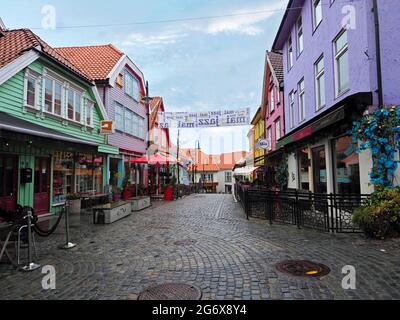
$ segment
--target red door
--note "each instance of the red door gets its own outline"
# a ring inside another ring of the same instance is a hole
[[[49,212],[50,193],[50,158],[35,158],[34,183],[34,207],[35,213],[40,215]]]
[[[8,155],[0,155],[0,209],[11,211],[15,211],[16,207],[17,197],[17,181],[18,177],[17,162],[17,157]]]

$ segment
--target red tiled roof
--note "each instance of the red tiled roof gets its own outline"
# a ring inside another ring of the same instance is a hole
[[[105,45],[87,46],[55,48],[55,50],[75,65],[92,80],[107,80],[108,76],[117,63],[125,55],[111,44]]]
[[[40,51],[45,55],[55,60],[71,71],[87,81],[91,80],[75,66],[58,53],[38,36],[28,29],[17,29],[15,30],[5,30],[0,37],[0,68],[1,68],[12,62],[16,59],[21,56],[29,50],[36,49]]]

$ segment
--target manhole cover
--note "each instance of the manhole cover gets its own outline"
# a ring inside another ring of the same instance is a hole
[[[330,268],[325,265],[305,260],[287,260],[276,264],[276,269],[281,272],[289,274],[294,276],[311,277],[321,277],[326,275],[330,272]]]
[[[141,292],[138,297],[138,300],[200,300],[202,295],[201,290],[198,288],[192,285],[180,283],[168,283],[150,287]]]
[[[186,239],[182,240],[176,241],[175,240],[174,245],[181,246],[187,246],[195,244],[198,241],[190,239],[189,239]]]

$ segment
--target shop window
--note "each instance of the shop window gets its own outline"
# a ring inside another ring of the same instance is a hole
[[[325,146],[321,146],[312,149],[313,168],[314,192],[316,193],[320,193],[325,194],[327,191],[327,178],[326,161],[326,157]]]
[[[56,203],[64,202],[66,195],[73,192],[73,166],[74,168],[73,159],[73,153],[67,152],[55,152],[54,156],[53,179],[53,203],[58,204]]]
[[[340,138],[333,140],[332,144],[334,160],[334,170],[335,192],[341,194],[360,194],[360,180],[359,161],[359,157],[352,142],[352,136],[345,136]]]
[[[306,147],[305,149],[299,150],[297,155],[298,159],[299,169],[299,185],[300,189],[305,190],[310,190],[310,183],[309,174],[310,162],[308,154],[308,150]]]
[[[86,193],[86,192],[90,193],[94,191],[93,178],[93,156],[89,154],[78,154],[75,172],[76,186],[76,192],[81,193]]]

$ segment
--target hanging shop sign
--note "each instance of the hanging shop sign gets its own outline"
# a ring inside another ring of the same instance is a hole
[[[100,124],[100,133],[103,134],[112,134],[113,132],[113,121],[105,120],[107,121],[101,121]]]
[[[250,125],[250,108],[244,108],[245,109],[219,111],[199,112],[159,112],[159,122],[158,127],[163,129],[170,128],[199,128],[218,127],[235,126]]]
[[[269,148],[271,144],[270,143],[267,139],[258,139],[257,143],[256,144],[256,149],[267,149]]]

